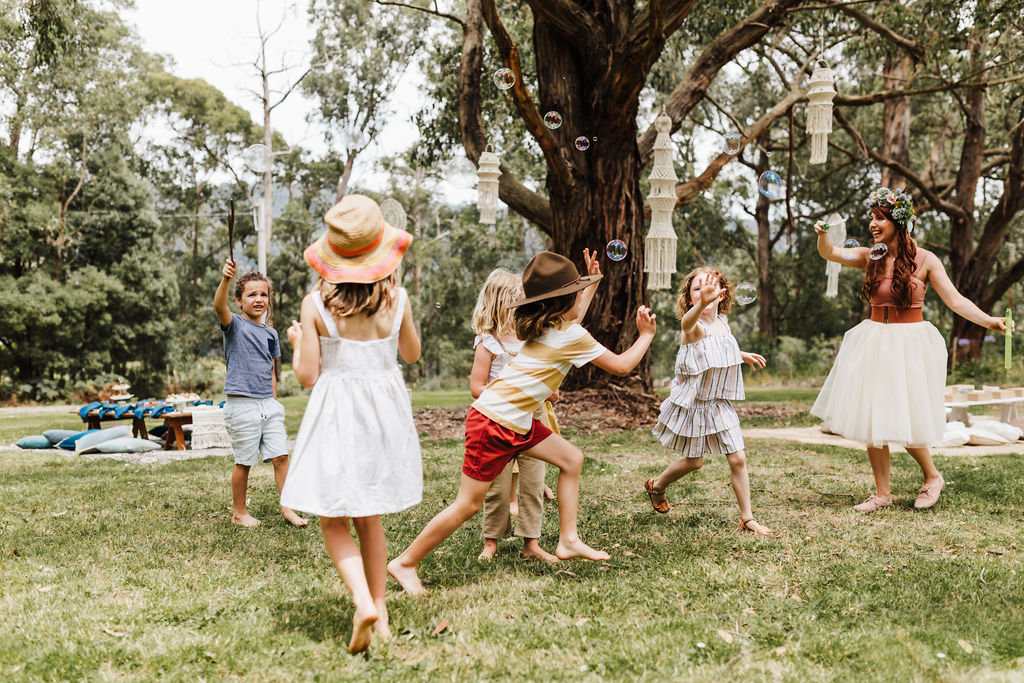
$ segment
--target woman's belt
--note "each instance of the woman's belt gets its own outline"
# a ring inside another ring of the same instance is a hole
[[[924,320],[921,308],[898,309],[894,307],[885,306],[881,307],[872,306],[871,315],[871,320],[877,322],[889,324],[890,323],[910,323],[923,322]]]

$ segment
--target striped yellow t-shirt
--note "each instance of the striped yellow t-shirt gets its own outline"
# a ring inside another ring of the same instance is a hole
[[[602,355],[607,349],[598,342],[578,323],[564,330],[549,327],[539,336],[524,343],[520,351],[495,379],[488,384],[472,407],[495,422],[519,434],[530,432],[534,413],[547,397],[557,390],[572,366],[580,367]]]

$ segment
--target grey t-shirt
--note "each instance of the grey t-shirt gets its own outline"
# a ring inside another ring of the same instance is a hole
[[[242,316],[232,313],[232,322],[226,327],[222,327],[227,370],[224,390],[225,394],[239,395],[254,398],[273,398],[273,389],[272,378],[274,359],[281,356],[279,337],[276,329],[262,324],[253,323]]]

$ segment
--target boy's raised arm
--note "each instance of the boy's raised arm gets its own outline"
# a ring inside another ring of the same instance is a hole
[[[218,317],[221,326],[225,328],[231,324],[232,316],[228,304],[228,299],[231,281],[236,273],[236,266],[234,261],[227,260],[222,271],[222,279],[217,288],[214,299],[214,307]]]

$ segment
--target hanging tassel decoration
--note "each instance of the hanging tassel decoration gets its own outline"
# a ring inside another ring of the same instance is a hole
[[[828,232],[833,245],[842,246],[846,239],[846,222],[842,217],[834,213],[827,218]],[[826,275],[827,279],[826,290],[826,296],[830,298],[835,298],[838,294],[838,278],[842,267],[839,263],[828,261],[826,264]]]
[[[811,154],[809,164],[823,164],[827,161],[828,135],[832,130],[832,121],[833,99],[836,93],[834,85],[834,75],[831,69],[822,61],[812,74],[807,94],[809,101],[807,116],[806,133],[811,136]]]
[[[652,169],[649,178],[651,190],[646,202],[651,208],[651,225],[645,238],[644,261],[644,271],[648,273],[648,289],[653,290],[671,288],[671,275],[676,272],[676,254],[677,238],[672,223],[672,216],[677,200],[674,187],[678,181],[672,159],[673,146],[670,135],[672,119],[663,113],[655,120],[655,127],[658,132],[654,145]]]
[[[485,151],[480,155],[478,163],[478,200],[477,205],[480,215],[480,223],[492,225],[496,223],[496,214],[498,203],[499,178],[501,174],[499,156],[493,152],[492,146],[488,145]]]

